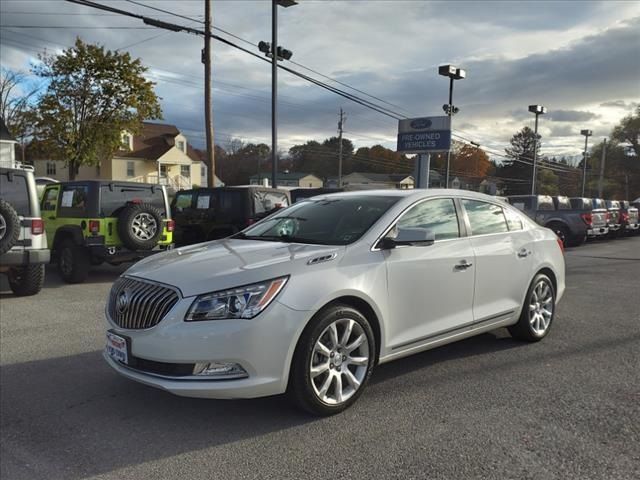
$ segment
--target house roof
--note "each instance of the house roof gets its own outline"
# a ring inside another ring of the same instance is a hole
[[[16,141],[11,135],[5,123],[3,118],[0,117],[0,139],[1,141],[5,141],[16,142]]]
[[[399,173],[389,173],[391,174],[383,173],[359,172],[351,172],[353,173],[343,176],[346,177],[353,175],[358,175],[367,179],[372,182],[383,183],[397,183],[407,178],[413,178],[411,174]],[[431,171],[432,174],[438,172]],[[337,180],[337,177],[331,178]]]
[[[276,178],[279,180],[299,180],[305,177],[309,176],[313,176],[319,178],[315,175],[310,173],[294,172],[279,172]],[[250,177],[250,179],[256,180],[264,178],[271,178],[271,174],[265,173],[259,173],[261,174],[256,174]]]
[[[141,133],[133,136],[133,141],[132,150],[128,151],[121,151],[120,154],[128,158],[158,159],[170,150],[175,144],[175,137],[181,133],[175,125],[143,122]]]

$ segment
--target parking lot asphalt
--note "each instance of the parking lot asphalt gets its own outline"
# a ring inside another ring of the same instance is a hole
[[[3,277],[0,286],[0,476],[3,480],[100,478],[105,479],[264,479],[330,478],[335,479],[449,478],[518,479],[640,479],[640,237],[608,241],[598,241],[567,251],[567,290],[548,338],[537,344],[516,343],[503,329],[377,367],[365,393],[351,409],[332,418],[315,419],[292,409],[283,397],[237,401],[220,401],[182,398],[120,378],[102,361],[104,303],[111,283],[124,268],[99,267],[83,285],[62,285],[54,271],[49,271],[45,287],[37,297],[13,298]]]

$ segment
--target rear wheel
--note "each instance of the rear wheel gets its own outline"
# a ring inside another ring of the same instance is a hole
[[[76,245],[72,240],[64,240],[61,246],[58,257],[58,268],[60,275],[65,282],[70,283],[81,283],[85,281],[88,275],[90,264],[90,256],[88,250],[84,247]]]
[[[125,246],[131,250],[151,250],[156,246],[162,233],[163,227],[162,213],[157,208],[152,205],[151,204],[129,204],[119,214],[117,227],[119,236]]]
[[[298,343],[292,364],[289,386],[289,393],[296,404],[301,408],[313,414],[324,416],[339,413],[353,404],[362,393],[371,375],[375,361],[375,341],[371,327],[367,319],[358,311],[351,307],[343,305],[336,305],[323,310],[317,314],[305,330]]]
[[[13,268],[9,271],[8,278],[10,287],[13,293],[18,296],[30,296],[39,293],[43,286],[45,275],[45,266],[41,264],[39,265],[29,265]]]
[[[548,228],[552,229],[554,232],[563,243],[563,245],[568,246],[572,239],[571,234],[569,230],[565,225],[559,224],[551,224]]]
[[[552,282],[548,276],[544,274],[537,274],[529,287],[523,308],[518,322],[508,328],[511,335],[515,338],[526,341],[533,342],[537,342],[547,335],[551,327],[555,312],[555,290]]]

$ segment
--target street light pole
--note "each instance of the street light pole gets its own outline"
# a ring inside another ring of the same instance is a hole
[[[448,104],[443,105],[443,109],[450,118],[460,110],[452,105],[454,80],[458,80],[466,78],[466,71],[453,65],[442,65],[438,67],[438,72],[440,75],[448,77],[450,79],[449,88],[449,97]],[[450,166],[451,146],[447,152],[446,172],[445,179],[445,188],[449,187]]]
[[[539,105],[530,105],[528,108],[529,112],[535,113],[535,120],[534,135],[535,139],[534,144],[533,167],[532,176],[532,182],[531,195],[535,195],[536,178],[537,170],[537,161],[538,139],[538,125],[539,115],[546,113],[546,107]]]
[[[272,69],[272,113],[271,117],[272,127],[272,173],[271,184],[272,188],[277,188],[277,161],[278,163],[277,154],[277,58],[278,60],[277,51],[278,42],[277,39],[277,10],[278,4],[276,0],[272,0]]]
[[[581,130],[581,135],[585,136],[585,143],[583,155],[583,168],[582,189],[582,197],[586,196],[585,195],[586,181],[587,159],[587,155],[588,139],[592,134],[592,130]]]

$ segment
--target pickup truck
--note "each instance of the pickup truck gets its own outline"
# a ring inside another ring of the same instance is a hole
[[[608,219],[609,237],[617,237],[624,233],[624,229],[621,228],[620,207],[620,202],[616,200],[605,200],[605,205],[609,214]]]
[[[555,197],[544,195],[520,195],[518,196],[509,196],[508,200],[510,204],[522,211],[533,220],[537,223],[554,231],[566,246],[579,246],[586,240],[587,234],[587,224],[582,216],[582,212],[573,208],[571,203],[567,197],[561,196]]]
[[[604,238],[608,233],[608,212],[605,205],[604,200],[580,197],[573,197],[569,199],[573,208],[581,213],[581,217],[587,226],[587,234],[588,238]]]
[[[638,208],[633,205],[628,201],[624,200],[620,202],[620,220],[623,231],[629,234],[636,234],[640,232],[640,223],[639,212]]]

